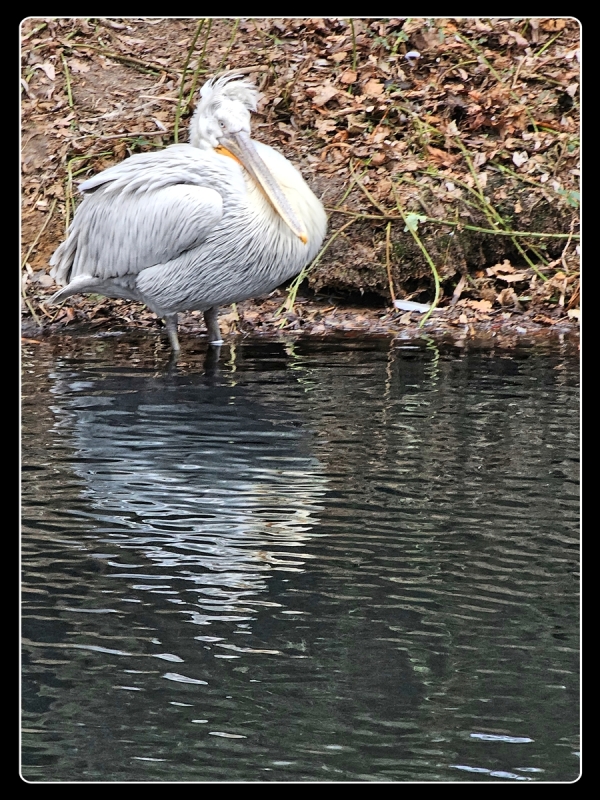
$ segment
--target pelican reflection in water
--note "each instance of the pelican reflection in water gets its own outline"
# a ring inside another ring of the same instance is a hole
[[[100,374],[63,367],[57,369],[54,386],[57,437],[74,453],[73,468],[77,476],[70,496],[60,501],[73,509],[83,508],[82,530],[115,555],[111,562],[137,565],[135,569],[116,569],[115,581],[123,583],[126,596],[145,594],[130,573],[138,572],[147,576],[143,583],[158,581],[185,616],[198,625],[210,625],[212,621],[250,621],[259,605],[278,605],[271,578],[305,570],[307,561],[314,558],[309,545],[317,537],[328,482],[323,464],[312,454],[311,439],[296,413],[287,410],[270,387],[207,384],[201,376],[149,378],[140,374]]]

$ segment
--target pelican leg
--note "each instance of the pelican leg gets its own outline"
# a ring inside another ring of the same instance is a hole
[[[218,346],[222,345],[223,341],[221,337],[218,321],[218,307],[214,306],[204,311],[204,318],[207,330],[208,339],[210,344]]]
[[[180,353],[180,346],[177,333],[177,313],[176,313],[165,316],[165,323],[168,336],[174,355]]]

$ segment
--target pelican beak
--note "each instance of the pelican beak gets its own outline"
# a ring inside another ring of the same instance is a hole
[[[249,136],[242,131],[223,138],[221,146],[217,150],[233,157],[240,162],[256,182],[273,207],[295,235],[297,235],[305,245],[308,240],[306,230],[296,215],[274,176],[269,170],[257,151]]]

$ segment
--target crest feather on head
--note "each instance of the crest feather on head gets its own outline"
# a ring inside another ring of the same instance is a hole
[[[228,72],[220,76],[211,78],[201,87],[200,94],[201,99],[197,109],[212,106],[218,106],[220,99],[225,98],[240,102],[250,111],[256,111],[260,94],[255,85],[241,74]]]

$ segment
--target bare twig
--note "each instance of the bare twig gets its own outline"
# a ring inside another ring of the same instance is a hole
[[[43,326],[35,312],[31,303],[26,295],[24,286],[22,288],[22,293],[23,299],[27,306],[30,312],[38,327],[42,328]]]
[[[395,304],[396,298],[394,290],[391,268],[390,256],[391,244],[391,221],[389,221],[386,227],[386,265],[390,292],[392,303]]]
[[[192,84],[189,93],[186,108],[189,108],[190,103],[191,103],[196,90],[197,83],[199,75],[202,70],[202,66],[204,62],[207,47],[210,35],[212,24],[212,20],[208,19],[207,29],[204,38],[203,47],[196,66],[192,80]]]
[[[233,31],[229,42],[222,57],[220,62],[215,71],[217,73],[221,70],[227,59],[233,47],[234,42],[236,37],[239,26],[239,19],[235,19],[233,27]]]
[[[363,184],[362,182],[356,174],[351,160],[349,166],[350,171],[356,183],[366,196],[374,207],[383,215],[387,214],[384,208],[375,200]]]
[[[93,45],[87,44],[70,43],[69,47],[75,49],[85,49],[100,53],[108,58],[130,64],[148,71],[159,73],[163,72],[168,73],[178,78],[182,74],[179,70],[159,64],[156,64],[132,57],[119,54],[102,47],[97,47]]]
[[[108,135],[91,133],[76,137],[71,141],[76,141],[87,138],[92,138],[96,140],[107,140],[120,139],[124,140],[143,137],[164,136],[168,133],[168,131],[156,130],[152,131],[132,132],[127,134],[121,133]]]
[[[352,38],[352,67],[353,71],[356,71],[358,58],[357,57],[357,53],[356,38],[355,31],[354,22],[352,18],[348,20],[350,25]]]
[[[441,287],[439,274],[431,257],[422,242],[414,226],[408,225],[406,216],[404,210],[396,193],[394,185],[392,188],[397,207],[407,227],[424,256],[433,274],[435,287],[435,296],[430,308],[423,317],[418,326],[422,327],[438,304],[441,292]]]
[[[22,37],[21,42],[25,42],[26,41],[37,33],[43,30],[49,25],[45,22],[35,28],[26,35]]]
[[[174,131],[174,142],[178,143],[179,121],[183,112],[182,103],[186,72],[194,49],[198,38],[206,20],[202,18],[198,25],[187,54],[183,67],[175,116]]]
[[[481,204],[481,208],[491,224],[496,227],[500,223],[505,229],[510,230],[508,225],[491,203],[485,196],[479,184],[478,177],[469,154],[466,148],[458,136],[453,137],[457,146],[461,151],[466,162],[474,182],[474,188],[466,187],[470,190],[474,192],[479,199]],[[511,236],[512,242],[523,258],[542,280],[548,280],[530,258],[515,236]]]
[[[525,57],[521,56],[518,61],[518,65],[512,80],[511,85],[511,89],[513,90],[515,89],[517,80],[520,73],[521,69],[525,62]]]
[[[457,221],[441,219],[427,216],[425,221],[437,224],[488,234],[496,236],[545,238],[581,240],[579,234],[535,232],[525,231],[511,231],[496,229],[490,229]],[[346,209],[336,208],[326,208],[331,213],[339,213],[347,215],[351,215],[365,219],[379,220],[383,221],[390,220],[400,220],[401,216],[383,213],[382,215],[366,214]]]
[[[61,59],[65,76],[66,88],[68,100],[69,107],[74,110],[74,106],[72,93],[70,77],[68,66],[65,58],[63,53],[61,53]]]
[[[566,262],[566,254],[570,245],[571,241],[573,237],[573,229],[575,221],[574,218],[571,223],[570,234],[569,232],[569,237],[561,254],[561,262],[566,273],[568,274],[569,272],[568,266]]]
[[[452,297],[450,301],[450,306],[456,305],[465,286],[466,282],[466,276],[467,275],[463,274],[454,290]]]

